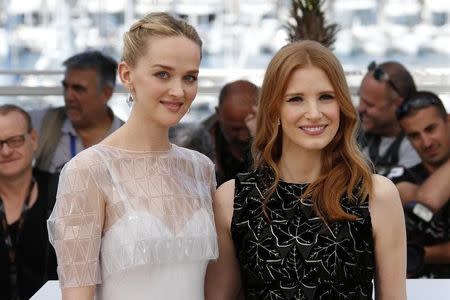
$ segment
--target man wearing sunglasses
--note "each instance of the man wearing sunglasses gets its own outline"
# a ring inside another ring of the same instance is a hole
[[[405,138],[396,118],[395,112],[406,97],[416,91],[416,86],[411,75],[405,67],[399,63],[395,62],[386,62],[379,65],[373,62],[368,66],[368,71],[363,78],[359,91],[360,101],[358,108],[361,119],[361,127],[362,131],[359,138],[359,141],[364,153],[370,158],[376,169],[377,173],[387,175],[392,167],[399,165],[401,166],[410,167],[420,162],[420,159],[408,140]]]
[[[396,176],[391,176],[393,181],[397,184],[405,210],[405,218],[407,225],[409,250],[413,244],[418,250],[413,257],[408,257],[408,264],[416,267],[413,273],[417,276],[423,276],[441,278],[450,278],[450,186],[449,182],[450,166],[450,124],[445,107],[437,95],[430,92],[423,91],[414,94],[407,98],[397,111],[397,117],[401,127],[421,158],[421,162],[411,168],[397,168],[391,172]],[[421,264],[421,260],[425,265]]]
[[[37,148],[37,132],[32,128],[30,116],[19,107],[12,105],[0,105],[0,289],[1,299],[28,299],[49,279],[56,279],[56,258],[53,248],[49,246],[46,222],[55,200],[49,191],[52,182],[50,174],[32,168],[33,156]]]

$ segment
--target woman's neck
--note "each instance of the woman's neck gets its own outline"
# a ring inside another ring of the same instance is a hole
[[[143,118],[133,113],[132,113],[126,123],[120,128],[112,134],[109,138],[105,139],[104,143],[107,144],[130,150],[143,151],[162,151],[169,150],[171,146],[168,136],[168,128],[159,126],[150,120],[143,120]]]
[[[278,167],[280,171],[280,176],[284,181],[294,183],[309,183],[315,181],[319,177],[321,169],[321,151],[314,152],[310,152],[306,153],[302,151],[299,154],[299,151],[288,151],[283,151],[279,162],[278,163]]]

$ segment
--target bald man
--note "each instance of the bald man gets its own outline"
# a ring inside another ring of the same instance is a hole
[[[390,61],[378,65],[373,62],[368,66],[368,71],[363,78],[359,91],[360,101],[358,109],[361,119],[361,125],[363,133],[360,137],[360,143],[365,154],[370,158],[376,169],[377,173],[384,175],[389,174],[391,168],[396,166],[411,167],[419,163],[420,159],[416,152],[406,138],[397,120],[395,113],[397,109],[402,103],[404,99],[416,91],[416,86],[413,78],[407,69],[401,63]]]
[[[216,169],[216,176],[219,185],[228,180],[233,178],[237,173],[247,171],[250,166],[250,153],[249,155],[251,135],[246,122],[249,116],[254,114],[257,101],[258,91],[258,87],[249,81],[245,80],[238,80],[226,84],[221,90],[219,96],[219,102],[216,108],[216,113],[205,121],[203,123],[210,133],[213,140]]]
[[[38,146],[38,138],[36,130],[32,128],[31,119],[27,112],[15,105],[4,104],[0,106],[0,263],[0,299],[30,299],[42,286],[48,279],[57,279],[56,270],[56,256],[48,240],[47,225],[46,221],[53,207],[57,181],[56,176],[32,167],[32,163],[34,154]]]

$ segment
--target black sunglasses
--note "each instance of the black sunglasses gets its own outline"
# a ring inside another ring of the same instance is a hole
[[[387,73],[379,66],[374,62],[376,61],[372,61],[369,65],[368,67],[368,71],[372,71],[374,79],[378,81],[382,81],[387,82],[398,95],[401,95],[400,91],[398,89],[390,78],[388,73]]]
[[[422,97],[424,98],[417,98],[410,100],[406,100],[400,105],[396,111],[396,115],[398,120],[399,120],[405,117],[410,114],[411,111],[414,110],[424,108],[430,106],[439,106],[442,104],[437,100],[438,99],[426,97],[428,98]]]

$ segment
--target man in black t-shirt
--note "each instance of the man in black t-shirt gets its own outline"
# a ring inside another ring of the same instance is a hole
[[[417,267],[413,275],[441,278],[450,278],[450,233],[449,229],[450,219],[450,186],[448,176],[450,172],[450,125],[445,108],[438,96],[430,92],[417,92],[407,98],[397,111],[397,117],[405,134],[421,158],[421,163],[408,169],[400,168],[393,168],[388,176],[397,184],[405,210],[405,218],[407,222],[408,242],[420,250],[414,252],[418,259],[422,258],[425,265],[421,272]],[[408,265],[417,264],[417,260],[408,257]]]
[[[37,133],[32,127],[29,115],[22,109],[14,105],[0,105],[0,112],[0,298],[17,300],[28,299],[49,279],[56,279],[56,258],[53,248],[49,245],[46,222],[55,197],[52,193],[57,182],[56,178],[51,174],[32,168],[33,156],[37,148]]]
[[[237,173],[248,171],[251,166],[250,152],[251,138],[251,133],[246,122],[249,115],[253,114],[256,105],[259,90],[257,86],[251,82],[246,80],[237,80],[227,84],[220,90],[218,105],[216,108],[216,113],[202,122],[211,135],[214,147],[214,160],[216,167],[216,178],[219,185],[226,181],[234,178]]]
[[[396,118],[396,110],[407,97],[416,91],[416,86],[412,76],[405,66],[395,61],[389,61],[378,64],[372,62],[368,67],[368,69],[362,80],[358,93],[360,98],[358,109],[361,121],[361,131],[358,137],[358,142],[363,152],[370,160],[373,164],[377,173],[385,176],[393,166],[397,166],[412,167],[421,161],[419,157],[402,131]]]

